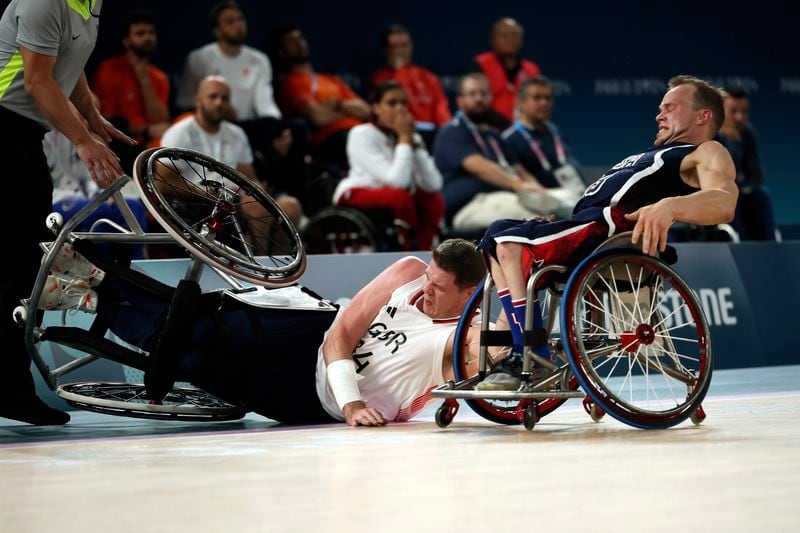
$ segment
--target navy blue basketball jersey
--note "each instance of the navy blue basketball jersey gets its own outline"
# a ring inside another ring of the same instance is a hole
[[[593,220],[601,218],[604,208],[618,206],[628,213],[667,197],[687,195],[700,190],[686,184],[680,177],[680,166],[684,157],[696,149],[696,144],[674,143],[654,147],[645,152],[627,157],[615,165],[588,187],[573,211],[573,218],[581,220]]]

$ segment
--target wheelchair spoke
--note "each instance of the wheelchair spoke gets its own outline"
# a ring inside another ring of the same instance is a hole
[[[656,333],[655,336],[658,338],[665,338],[670,339],[674,341],[676,340],[694,343],[696,344],[700,342],[696,339],[692,339],[683,337],[677,337],[675,336]],[[671,328],[662,331],[670,331],[674,329],[679,329],[677,328]]]
[[[672,270],[657,259],[622,251],[609,251],[582,265],[583,270],[574,274],[564,298],[569,295],[569,312],[562,327],[568,336],[565,340],[569,347],[570,364],[576,365],[576,375],[598,405],[621,421],[642,427],[667,427],[687,418],[701,401],[708,387],[711,369],[707,327],[702,319],[702,311],[694,294]],[[593,340],[600,336],[612,345],[599,345]]]
[[[623,301],[620,295],[621,294],[618,288],[616,276],[614,270],[614,265],[612,262],[608,267],[611,272],[611,278],[613,286],[613,293],[620,307],[630,315],[630,322],[632,326],[636,321],[633,308],[629,309],[628,310],[628,306]]]
[[[683,304],[674,310],[668,315],[662,318],[657,324],[653,325],[653,329],[659,329],[667,320],[671,318],[678,313],[688,308],[684,302]],[[684,324],[680,324],[679,327],[685,326]]]
[[[258,185],[234,169],[200,153],[178,148],[161,148],[144,152],[135,166],[134,177],[142,192],[143,200],[160,225],[191,252],[210,264],[236,277],[268,287],[281,286],[295,282],[306,268],[305,251],[297,233],[284,212]],[[207,238],[205,228],[210,229],[214,238]]]
[[[629,282],[632,288],[635,286],[633,290],[634,308],[638,313],[640,322],[644,322],[644,318],[641,307],[638,302],[639,302],[639,293],[641,289],[641,277],[643,269],[639,268],[639,277],[636,283],[634,284],[630,270],[630,266],[626,261],[625,267]]]
[[[611,332],[607,329],[595,323],[589,319],[585,317],[581,317],[582,323],[597,331],[599,331],[608,335],[611,335]]]

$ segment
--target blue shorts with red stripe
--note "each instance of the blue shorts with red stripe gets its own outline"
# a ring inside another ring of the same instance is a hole
[[[571,219],[559,221],[529,220],[524,221],[505,219],[495,221],[490,225],[477,248],[496,259],[496,248],[498,243],[515,243],[523,245],[522,270],[527,279],[534,267],[556,264],[570,267],[576,265],[612,234],[631,229],[634,224],[626,220],[622,208],[615,207],[610,210],[613,229],[600,210],[580,214]]]

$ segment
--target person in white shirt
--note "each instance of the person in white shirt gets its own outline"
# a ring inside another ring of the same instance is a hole
[[[45,135],[42,143],[53,184],[52,206],[54,211],[61,213],[67,222],[89,203],[100,190],[99,186],[93,181],[85,164],[79,157],[75,147],[59,130],[51,130]],[[76,231],[89,231],[100,219],[109,220],[123,227],[129,227],[121,210],[113,200],[100,205],[75,228]],[[147,228],[147,211],[133,183],[128,183],[121,191],[132,213],[142,228]],[[130,252],[133,259],[140,259],[144,257],[144,245],[134,245]],[[99,245],[108,250],[116,248],[112,245]],[[104,231],[111,230],[106,226],[101,224],[100,228]],[[119,247],[125,249],[131,247]]]
[[[209,75],[218,75],[226,79],[231,89],[230,105],[226,119],[236,123],[244,129],[254,149],[263,161],[263,168],[259,168],[277,189],[297,195],[303,191],[305,183],[297,183],[299,176],[304,176],[303,157],[306,150],[305,138],[307,134],[302,125],[283,119],[274,97],[272,84],[273,72],[271,62],[266,54],[244,44],[247,38],[247,25],[243,12],[235,1],[225,1],[213,7],[209,16],[216,41],[192,51],[186,60],[176,96],[177,107],[181,109],[194,109],[195,96],[200,82]]]
[[[415,122],[408,109],[407,95],[400,84],[392,80],[380,84],[375,90],[371,98],[374,121],[353,127],[347,139],[347,152],[350,168],[349,175],[339,183],[334,193],[334,203],[364,210],[387,209],[391,211],[394,218],[405,221],[412,228],[420,250],[431,250],[434,238],[438,235],[440,222],[444,212],[444,203],[441,195],[442,177],[415,128]]]
[[[277,305],[247,299],[246,293],[235,297],[218,292],[203,294],[198,305],[181,312],[192,313],[190,330],[174,354],[175,373],[167,377],[189,382],[220,398],[280,422],[312,424],[341,421],[353,426],[380,426],[392,421],[407,421],[431,403],[430,391],[453,377],[453,344],[460,315],[486,271],[484,261],[474,244],[462,239],[449,239],[436,246],[429,265],[415,256],[399,259],[361,289],[346,308],[338,308],[298,285],[267,291],[266,298],[283,302]],[[82,304],[84,310],[96,313],[120,339],[136,346],[154,346],[158,341],[158,319],[170,305],[172,287],[162,286],[163,290],[146,289],[134,283],[135,277],[129,269],[106,261],[102,272],[73,250],[66,255],[70,272],[88,272],[99,280],[91,289],[86,283],[70,297],[93,302],[91,308]],[[468,332],[468,344],[477,347],[478,327]],[[55,301],[51,309],[65,308],[70,303]],[[49,293],[42,299],[53,299]]]
[[[176,123],[165,132],[160,145],[167,147],[187,148],[207,155],[238,170],[253,181],[259,182],[253,165],[253,155],[248,138],[242,128],[231,122],[225,120],[230,105],[231,89],[225,79],[219,76],[209,76],[200,82],[195,99],[196,111],[194,115]],[[250,231],[256,235],[264,235],[269,233],[269,228],[263,226],[269,218],[258,202],[243,202],[242,206],[253,211],[246,213]],[[276,203],[283,209],[295,225],[299,224],[302,217],[302,208],[299,201],[291,196],[283,196],[276,199]],[[263,243],[265,239],[255,239],[256,253],[264,254],[266,250],[259,249],[259,243]]]

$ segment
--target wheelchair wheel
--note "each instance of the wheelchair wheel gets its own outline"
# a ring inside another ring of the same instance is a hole
[[[209,264],[243,280],[267,287],[278,287],[290,284],[297,280],[305,270],[306,259],[297,230],[281,209],[263,189],[238,171],[207,156],[190,150],[175,148],[148,149],[138,156],[134,166],[134,178],[143,201],[157,222],[183,246]]]
[[[241,418],[247,413],[244,409],[227,403],[199,389],[179,387],[174,387],[159,404],[154,404],[147,399],[145,385],[125,383],[94,383],[87,382],[66,384],[59,387],[55,393],[74,407],[104,414],[149,419],[188,421],[215,421],[236,420]]]
[[[355,209],[347,207],[333,206],[322,210],[310,219],[302,233],[302,241],[308,254],[368,253],[378,251],[378,232],[372,221],[363,213]]]
[[[563,341],[570,364],[577,379],[598,408],[626,424],[645,429],[665,428],[677,424],[693,415],[700,405],[710,385],[712,362],[709,330],[701,307],[694,293],[677,274],[659,259],[626,250],[612,249],[589,256],[573,272],[565,289],[561,316]]]
[[[454,375],[457,382],[472,378],[475,374],[468,369],[469,354],[469,345],[468,334],[471,328],[480,328],[480,316],[484,285],[481,281],[465,307],[455,333],[453,355]],[[516,425],[521,423],[518,409],[520,401],[478,399],[466,399],[465,401],[475,413],[488,420],[497,423],[511,425]],[[538,418],[546,416],[564,403],[567,399],[555,398],[549,398],[538,401]],[[577,386],[577,381],[572,377],[569,381],[568,388],[574,390]],[[492,317],[490,321],[495,322],[496,317]]]

